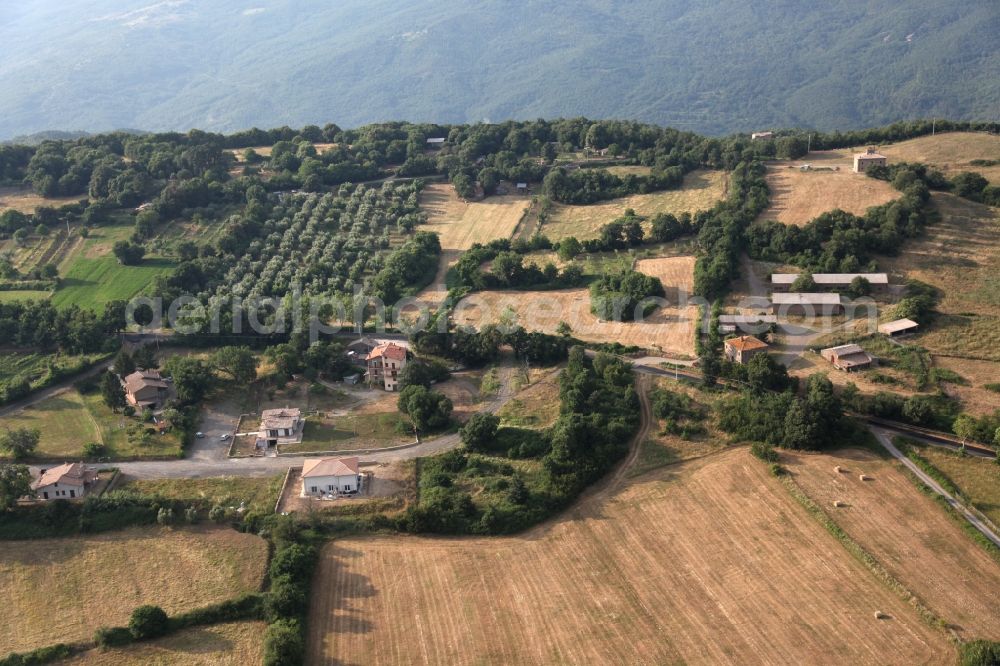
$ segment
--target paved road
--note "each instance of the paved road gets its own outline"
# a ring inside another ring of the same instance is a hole
[[[227,458],[228,442],[220,442],[215,431],[206,429],[206,439],[197,440],[186,459],[161,461],[112,462],[106,465],[119,468],[123,473],[133,478],[157,479],[162,478],[198,478],[218,476],[237,476],[256,477],[276,475],[292,467],[301,466],[302,457],[277,457]],[[457,447],[460,443],[460,437],[456,432],[423,441],[409,448],[365,454],[361,456],[363,462],[382,463],[433,455]],[[498,364],[499,389],[495,395],[486,399],[480,411],[488,413],[497,413],[516,393],[513,382],[517,369],[516,361],[512,357]],[[218,424],[219,431],[227,431],[229,417],[218,415],[219,421],[210,412],[205,415],[208,422]],[[550,376],[556,375],[561,371],[557,368]],[[39,467],[33,466],[32,470],[36,475]]]
[[[926,485],[936,493],[944,497],[948,504],[962,515],[971,524],[992,542],[1000,548],[1000,536],[975,513],[964,506],[899,450],[893,443],[888,433],[884,430],[874,426],[869,427],[880,444],[905,466]]]

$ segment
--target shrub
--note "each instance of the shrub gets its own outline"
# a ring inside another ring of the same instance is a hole
[[[770,463],[776,463],[779,459],[779,455],[771,445],[761,442],[752,442],[750,449],[751,454],[764,461]]]
[[[262,594],[251,593],[233,600],[229,600],[200,608],[170,618],[170,628],[174,631],[189,627],[252,619],[260,619],[264,617],[264,598]]]
[[[144,605],[134,610],[131,616],[128,628],[133,637],[138,640],[144,640],[159,637],[166,633],[169,628],[169,619],[166,613],[162,608],[152,605]]]
[[[268,617],[272,619],[279,619],[283,617],[296,617],[305,613],[307,605],[307,595],[303,585],[297,583],[287,575],[272,579],[270,591],[267,596],[267,607]]]
[[[468,449],[475,451],[489,450],[491,444],[496,438],[500,420],[496,415],[488,413],[475,413],[460,430],[461,440]]]
[[[271,623],[267,628],[264,639],[264,666],[300,666],[304,659],[304,643],[300,621],[293,619],[286,619]]]
[[[1000,393],[1000,383],[989,383],[984,385],[985,389],[996,393]]]
[[[103,648],[123,646],[133,642],[134,638],[130,630],[125,627],[100,627],[95,632],[94,637],[94,641],[99,647]]]
[[[83,456],[87,458],[96,458],[105,456],[107,453],[107,448],[102,443],[94,442],[89,442],[83,446]]]
[[[776,477],[779,477],[786,474],[787,470],[781,465],[777,463],[773,463],[769,466],[769,470],[772,475]]]
[[[5,658],[0,659],[0,666],[34,666],[48,663],[70,657],[73,653],[73,648],[65,644],[57,644],[50,646],[42,647],[26,653],[12,653]]]
[[[984,640],[975,640],[961,645],[959,655],[959,662],[960,666],[995,666],[1000,663],[1000,642]]]

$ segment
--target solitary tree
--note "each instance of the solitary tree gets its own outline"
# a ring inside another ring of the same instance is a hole
[[[125,349],[121,349],[115,356],[112,367],[114,374],[123,378],[136,370],[136,364],[134,359]]]
[[[116,375],[110,372],[106,372],[102,377],[101,382],[101,391],[104,402],[114,413],[126,406],[126,396],[124,388]]]
[[[469,450],[479,451],[488,449],[496,438],[500,420],[496,415],[488,413],[475,413],[460,430],[461,441]]]
[[[15,459],[20,459],[26,457],[35,451],[38,445],[40,438],[40,431],[37,429],[23,427],[12,429],[0,434],[0,449],[5,450]]]
[[[235,382],[242,385],[249,384],[257,378],[257,360],[249,347],[244,346],[238,347],[228,346],[220,349],[212,356],[212,364],[216,369],[232,378]]]
[[[0,511],[6,511],[13,507],[18,499],[31,494],[31,475],[27,466],[16,464],[0,464]]]
[[[168,616],[161,607],[150,605],[145,605],[137,608],[133,611],[129,623],[129,629],[135,639],[142,640],[153,638],[163,635],[167,631],[169,624]]]

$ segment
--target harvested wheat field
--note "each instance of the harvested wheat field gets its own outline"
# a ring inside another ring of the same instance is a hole
[[[524,195],[509,195],[488,197],[480,201],[467,202],[459,198],[450,184],[437,183],[426,186],[420,196],[420,207],[428,214],[428,221],[418,229],[436,232],[440,238],[442,250],[467,250],[475,243],[485,243],[495,239],[511,237],[530,202]]]
[[[439,269],[432,283],[416,296],[416,300],[421,306],[433,309],[438,307],[446,296],[445,278],[448,270],[458,259],[462,251],[469,249],[473,243],[485,243],[495,239],[512,237],[529,202],[526,197],[513,195],[489,197],[481,201],[467,202],[459,198],[451,184],[429,184],[420,194],[420,206],[428,215],[428,222],[419,229],[434,232],[439,235],[442,251]],[[411,318],[416,319],[415,312]]]
[[[941,220],[929,226],[924,236],[908,242],[900,256],[880,259],[880,266],[898,275],[920,280],[941,289],[942,299],[936,310],[945,314],[912,340],[933,352],[971,356],[1000,361],[1000,352],[995,343],[996,331],[1000,321],[1000,216],[995,209],[944,193],[934,193],[933,202],[941,214]]]
[[[56,662],[63,666],[147,666],[151,664],[158,666],[241,666],[263,663],[263,636],[266,626],[264,622],[238,622],[188,629],[163,638],[126,647],[103,650],[90,650],[70,659]]]
[[[472,293],[457,304],[452,318],[458,324],[479,329],[488,324],[516,323],[528,330],[554,334],[560,322],[569,323],[574,337],[591,342],[615,342],[668,353],[687,355],[694,354],[694,336],[697,323],[697,308],[668,306],[658,308],[642,321],[617,322],[600,320],[590,310],[590,295],[586,288],[538,291],[486,291]],[[668,303],[675,304],[679,288],[689,292],[692,286],[694,257],[667,257],[641,260],[636,263],[637,270],[660,278],[664,285]]]
[[[895,464],[864,451],[849,450],[830,454],[803,454],[786,452],[781,455],[799,486],[856,541],[870,553],[896,578],[965,640],[979,638],[1000,639],[1000,566],[953,522],[933,500],[922,494]],[[834,500],[845,502],[847,506],[837,509],[831,507]],[[861,473],[871,477],[868,481],[858,480]],[[843,471],[838,474],[833,468],[839,464]]]
[[[37,208],[45,206],[56,208],[71,204],[87,199],[87,194],[65,197],[45,197],[37,194],[29,188],[23,187],[0,187],[0,213],[8,209],[12,209],[25,214],[32,214]]]
[[[954,176],[957,172],[970,171],[979,172],[994,184],[1000,184],[1000,165],[982,167],[969,164],[973,160],[1000,160],[1000,136],[974,132],[951,132],[917,138],[890,145],[882,146],[878,150],[892,161],[919,162],[930,165],[943,171],[949,176]]]
[[[770,190],[770,204],[758,219],[776,221],[789,225],[804,225],[822,213],[838,209],[857,215],[864,214],[869,207],[880,205],[898,198],[901,194],[888,183],[853,172],[853,150],[812,152],[802,160],[772,164],[767,167],[766,179]],[[807,164],[814,168],[803,172],[800,167]]]
[[[590,310],[590,297],[587,288],[565,290],[541,291],[493,291],[472,293],[457,304],[453,317],[456,324],[480,329],[487,324],[516,323],[527,330],[555,334],[559,323],[564,321],[570,325],[573,336],[582,340],[599,343],[610,342],[681,355],[694,354],[694,337],[697,324],[697,308],[659,307],[643,321],[621,322],[599,320]]]
[[[543,226],[542,232],[553,241],[570,236],[583,240],[597,237],[601,227],[624,214],[626,208],[632,208],[641,216],[651,217],[660,212],[676,214],[691,213],[709,209],[726,196],[727,174],[721,171],[698,170],[686,175],[681,188],[646,194],[640,194],[589,205],[576,205],[554,204],[550,217]],[[650,227],[648,222],[644,226],[648,233]]]
[[[0,549],[0,622],[0,653],[28,650],[55,643],[89,640],[98,626],[125,625],[133,609],[146,603],[160,605],[171,614],[234,598],[259,588],[266,568],[267,544],[261,538],[227,529],[203,528],[174,529],[140,528],[92,536],[26,541],[5,541]]]
[[[592,495],[567,516],[515,538],[446,538],[362,537],[337,540],[326,547],[316,576],[310,614],[310,663],[435,664],[574,663],[654,664],[681,663],[853,664],[858,663],[935,664],[952,662],[955,652],[944,632],[922,623],[913,609],[877,580],[796,503],[766,467],[740,448],[657,471],[604,494]],[[877,621],[876,609],[890,616]]]

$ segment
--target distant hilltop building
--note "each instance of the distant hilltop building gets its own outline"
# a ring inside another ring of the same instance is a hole
[[[774,133],[770,131],[765,131],[763,132],[754,132],[751,136],[751,140],[757,140],[770,139],[774,137]]]
[[[873,166],[884,166],[888,163],[886,156],[882,155],[873,147],[869,147],[865,153],[859,153],[854,155],[854,171],[857,173],[863,173]]]

